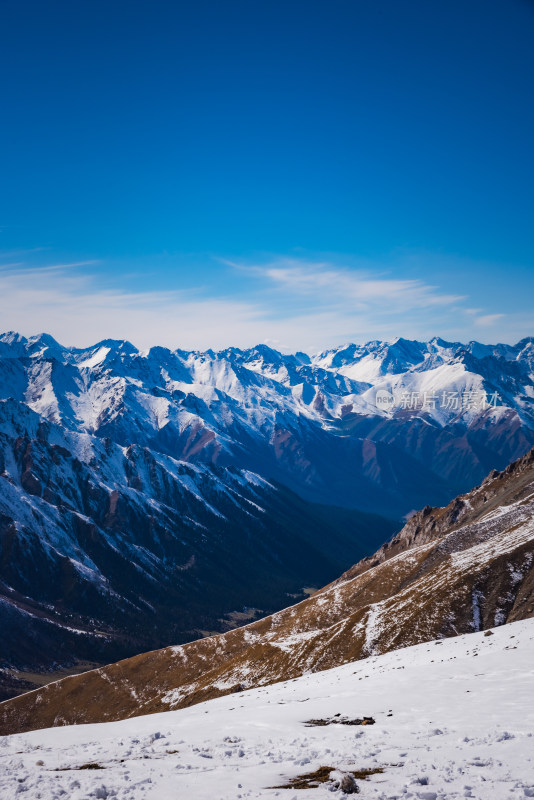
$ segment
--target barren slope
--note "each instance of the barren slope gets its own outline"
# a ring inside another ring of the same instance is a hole
[[[251,687],[271,683],[429,640],[483,629],[534,616],[534,450],[501,473],[491,473],[481,486],[442,509],[426,508],[415,516],[386,548],[355,566],[334,583],[299,604],[240,629],[180,646],[147,653],[88,673],[63,680],[0,705],[0,733],[9,733],[56,725],[112,720],[186,706]]]

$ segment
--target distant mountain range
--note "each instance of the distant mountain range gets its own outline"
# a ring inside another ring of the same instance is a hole
[[[361,560],[338,579],[305,600],[268,617],[220,635],[148,653],[80,675],[64,679],[0,705],[0,735],[50,726],[108,721],[186,707],[218,697],[290,679],[420,643],[487,629],[534,617],[534,449],[501,472],[493,471],[479,486],[442,508],[426,507],[411,518],[402,530],[371,557]]]
[[[128,342],[107,340],[85,349],[63,347],[47,334],[27,339],[11,332],[0,337],[0,395],[25,404],[44,419],[62,426],[65,430],[109,440],[122,447],[137,445],[187,462],[244,468],[285,485],[311,501],[374,512],[397,519],[426,504],[442,504],[479,482],[490,469],[503,468],[534,445],[534,338],[523,339],[516,346],[450,343],[437,338],[425,343],[398,339],[390,343],[375,341],[362,345],[352,344],[311,356],[301,353],[287,356],[263,344],[248,350],[231,348],[218,352],[188,352],[157,347],[141,352]]]

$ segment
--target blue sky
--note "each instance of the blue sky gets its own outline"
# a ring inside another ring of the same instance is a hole
[[[534,145],[534,3],[527,0],[404,0],[217,0],[130,2],[5,0],[2,6],[2,92],[0,226],[0,328],[31,334],[45,329],[67,344],[85,344],[107,336],[130,339],[140,346],[222,347],[268,341],[282,348],[314,350],[346,341],[402,336],[512,341],[534,333]]]

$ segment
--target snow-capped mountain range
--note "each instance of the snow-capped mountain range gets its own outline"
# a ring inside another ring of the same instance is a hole
[[[107,340],[85,349],[63,347],[47,334],[27,339],[13,332],[0,336],[0,397],[13,398],[66,430],[108,439],[124,448],[136,444],[187,462],[236,466],[255,471],[267,479],[276,479],[310,500],[385,514],[396,519],[427,503],[444,503],[481,480],[491,468],[501,468],[534,445],[534,338],[523,339],[516,346],[450,343],[437,338],[425,343],[401,339],[340,347],[311,356],[301,353],[285,355],[263,344],[248,350],[232,348],[221,351],[189,352],[156,347],[141,352],[128,342]]]
[[[400,516],[428,504],[446,504],[459,490],[472,488],[490,469],[503,467],[534,443],[534,346],[531,338],[512,346],[405,341],[348,346],[309,357],[302,352],[287,356],[266,346],[201,353],[154,348],[142,353],[127,342],[106,340],[86,349],[63,347],[47,334],[28,339],[13,333],[0,336],[0,620],[5,634],[0,643],[0,681],[8,695],[29,686],[9,669],[32,671],[84,660],[99,663],[170,643],[177,644],[281,608],[302,595],[302,588],[323,585],[360,558],[372,552],[398,529]]]

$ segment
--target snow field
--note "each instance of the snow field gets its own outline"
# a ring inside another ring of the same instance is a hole
[[[0,798],[79,799],[115,797],[136,800],[235,800],[239,798],[279,798],[283,800],[309,800],[345,796],[330,784],[302,790],[269,788],[286,784],[289,779],[327,765],[342,771],[383,767],[383,773],[358,782],[361,798],[435,800],[463,798],[499,800],[534,797],[534,620],[525,620],[494,629],[490,637],[481,632],[420,645],[260,689],[254,689],[181,710],[105,724],[57,728],[0,738]],[[373,715],[377,724],[363,727],[335,724],[324,727],[306,727],[305,720],[332,717],[337,714],[351,718]],[[102,769],[79,768],[94,763]]]

